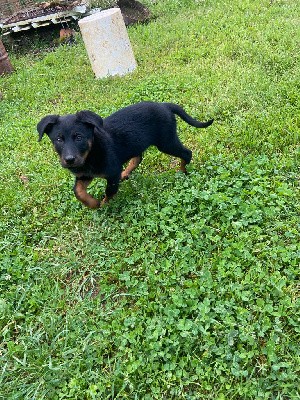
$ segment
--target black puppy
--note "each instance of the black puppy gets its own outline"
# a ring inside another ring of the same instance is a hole
[[[76,198],[90,208],[98,208],[101,204],[105,203],[117,193],[120,180],[127,179],[132,171],[138,166],[142,158],[142,154],[149,146],[154,145],[162,152],[180,158],[181,162],[180,170],[186,173],[186,166],[191,160],[192,152],[181,143],[177,135],[175,114],[192,126],[199,128],[205,128],[212,124],[213,120],[206,122],[200,122],[192,118],[178,105],[170,103],[141,102],[124,108],[104,119],[90,111],[82,111],[65,116],[49,115],[43,118],[37,125],[40,141],[45,133],[49,136],[64,168],[68,168],[76,177],[74,191]],[[107,185],[104,198],[101,203],[86,192],[87,188],[94,177],[101,177],[107,179]],[[122,166],[129,160],[131,161],[122,173]]]

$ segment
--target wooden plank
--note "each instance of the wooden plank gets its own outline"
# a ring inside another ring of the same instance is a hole
[[[51,22],[55,24],[59,23],[65,21],[63,20],[77,19],[88,11],[87,6],[83,5],[74,7],[72,10],[67,11],[63,11],[42,16],[25,20],[20,21],[4,25],[0,23],[0,29],[4,30],[4,35],[10,32],[5,33],[6,30],[16,32],[23,30],[27,30],[31,28],[31,27],[36,28],[40,26],[49,25]]]

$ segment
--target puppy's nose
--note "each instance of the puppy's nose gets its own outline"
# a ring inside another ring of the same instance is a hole
[[[75,159],[75,157],[73,156],[67,156],[66,158],[65,156],[65,161],[68,165],[72,165],[74,163]]]

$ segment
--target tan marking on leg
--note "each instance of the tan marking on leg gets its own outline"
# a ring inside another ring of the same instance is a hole
[[[95,209],[100,207],[100,202],[92,196],[86,192],[88,186],[91,181],[92,180],[77,180],[75,185],[75,189],[74,190],[76,198],[81,202],[88,207],[92,209]]]
[[[104,195],[106,196],[102,199],[102,200],[100,204],[100,207],[102,207],[109,203],[109,202],[115,195],[115,194],[111,196]]]
[[[109,202],[109,201],[112,197],[109,198],[108,196],[105,196],[101,202],[100,205],[100,207],[102,207]]]
[[[180,171],[181,171],[186,174],[187,174],[186,166],[187,162],[186,164],[185,160],[181,159],[180,167]]]
[[[130,174],[133,170],[137,168],[141,161],[141,156],[136,156],[138,157],[133,157],[130,161],[128,165],[124,171],[122,171],[121,177],[121,181],[122,180],[128,179]]]

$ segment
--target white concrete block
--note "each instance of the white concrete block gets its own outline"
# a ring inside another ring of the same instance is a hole
[[[122,76],[129,72],[133,71],[137,66],[125,25],[121,12],[119,8],[113,8],[90,15],[84,18],[79,21],[79,26],[92,68],[97,78],[118,75]]]

